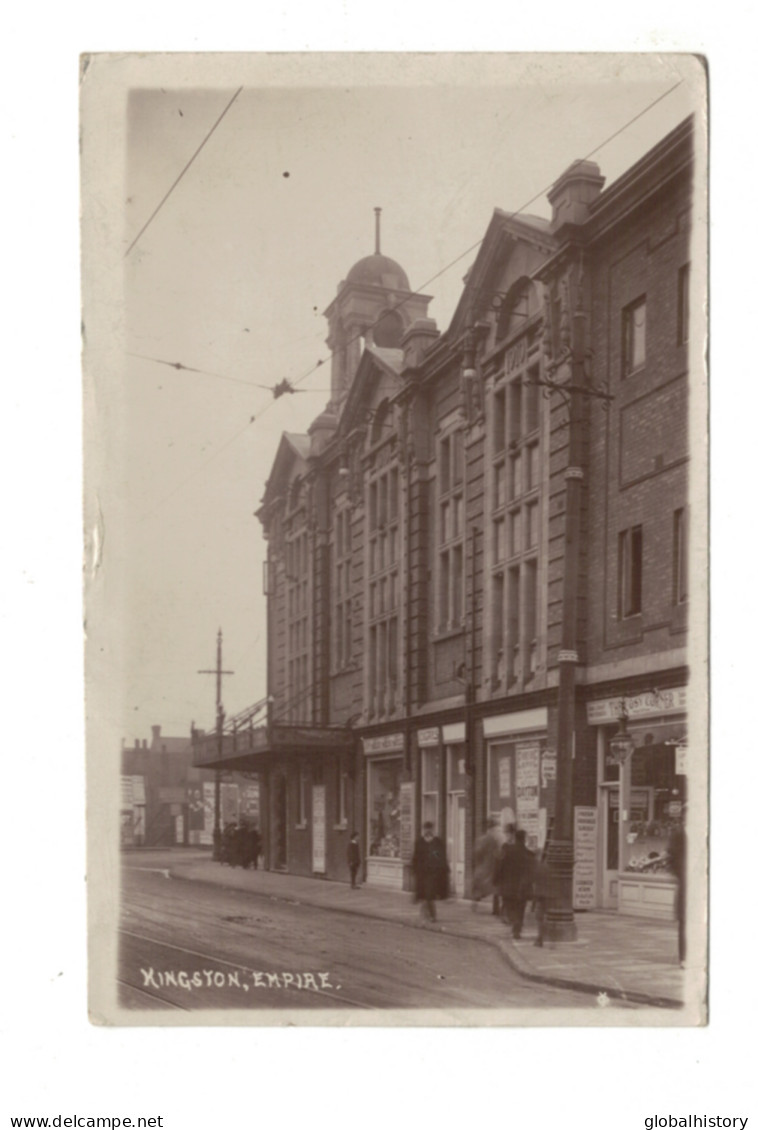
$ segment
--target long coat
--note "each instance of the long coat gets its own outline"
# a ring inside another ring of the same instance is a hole
[[[477,840],[474,849],[474,863],[473,894],[476,899],[492,894],[496,889],[500,858],[503,844],[502,839],[494,829],[490,829]]]
[[[505,845],[501,862],[501,893],[504,899],[518,901],[529,899],[532,895],[536,860],[534,854],[522,844],[517,843],[512,845]]]
[[[428,841],[422,836],[416,842],[411,866],[415,876],[415,901],[443,899],[448,898],[449,878],[449,871],[444,843],[440,837],[434,836]]]

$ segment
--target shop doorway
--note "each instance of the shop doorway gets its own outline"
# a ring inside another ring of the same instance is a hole
[[[619,830],[619,791],[618,784],[601,786],[604,795],[601,808],[602,814],[602,907],[615,910],[618,904]],[[642,823],[651,820],[653,800],[653,790],[649,788],[633,788],[631,796],[631,822]]]
[[[465,792],[456,792],[448,794],[447,819],[447,849],[451,880],[451,893],[459,897],[463,897],[465,876],[465,849],[466,813]]]

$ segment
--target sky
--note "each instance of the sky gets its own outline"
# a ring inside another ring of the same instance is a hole
[[[461,294],[462,280],[495,207],[550,216],[545,191],[572,160],[592,154],[609,184],[693,110],[702,109],[702,72],[694,59],[682,56],[533,56],[420,58],[350,57],[326,66],[311,58],[225,67],[220,73],[165,57],[127,81],[103,60],[96,78],[119,89],[115,135],[124,137],[124,179],[110,205],[120,214],[111,231],[125,253],[120,367],[93,382],[104,411],[95,414],[95,443],[105,442],[112,458],[97,477],[104,569],[121,596],[105,605],[112,653],[118,636],[120,676],[109,681],[109,720],[127,743],[149,736],[153,723],[174,735],[214,723],[215,681],[197,671],[215,667],[217,630],[224,632],[223,704],[228,717],[265,696],[266,635],[262,575],[265,544],[255,512],[283,430],[303,433],[330,397],[325,311],[353,263],[374,250],[374,207],[382,207],[382,251],[402,264],[413,288],[434,296],[428,312],[444,331]],[[297,384],[298,393],[274,401],[270,389],[283,378]],[[115,147],[113,128],[93,145]]]

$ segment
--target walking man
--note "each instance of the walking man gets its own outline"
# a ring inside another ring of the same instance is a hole
[[[358,886],[357,878],[361,862],[361,858],[358,833],[354,832],[351,837],[347,847],[347,860],[350,874],[351,888],[354,889]]]
[[[449,871],[444,843],[441,838],[435,835],[433,823],[427,821],[423,826],[423,832],[416,842],[411,867],[415,877],[415,890],[414,901],[421,903],[421,915],[431,921],[436,921],[435,900],[448,898],[449,880]]]
[[[508,871],[504,878],[504,896],[508,920],[511,924],[513,939],[519,939],[521,935],[525,910],[527,902],[533,895],[535,858],[533,853],[526,847],[526,833],[522,828],[515,832],[515,842],[508,856]]]

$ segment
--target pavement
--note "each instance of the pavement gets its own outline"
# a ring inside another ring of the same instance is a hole
[[[346,883],[252,869],[232,868],[205,857],[183,858],[180,851],[173,854],[168,869],[172,878],[191,880],[241,890],[271,899],[390,921],[412,928],[437,930],[494,946],[519,975],[534,982],[597,994],[601,998],[620,999],[661,1008],[683,1008],[687,1001],[705,1001],[704,974],[696,969],[683,969],[678,961],[676,923],[619,915],[612,911],[576,911],[577,941],[534,945],[537,924],[528,909],[521,939],[513,940],[507,927],[491,913],[490,900],[484,900],[477,906],[469,900],[454,898],[437,904],[438,922],[431,925],[422,919],[410,893],[363,885],[354,890]],[[696,1014],[702,1017],[704,1004]]]

